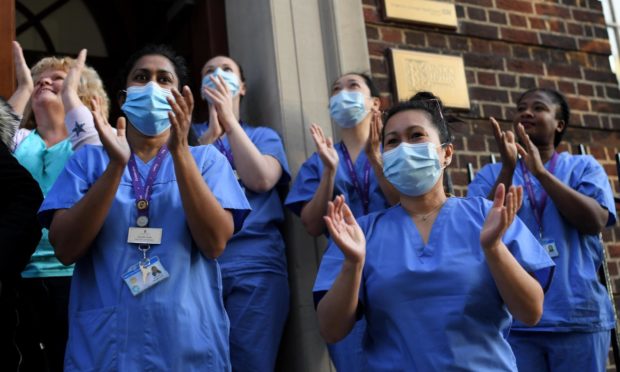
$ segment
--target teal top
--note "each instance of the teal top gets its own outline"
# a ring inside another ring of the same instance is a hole
[[[73,153],[72,144],[69,138],[62,141],[48,148],[35,129],[24,138],[15,150],[14,155],[22,166],[27,169],[38,183],[45,197],[63,169],[66,162]],[[73,275],[73,265],[65,266],[55,257],[54,250],[48,239],[48,229],[43,228],[41,241],[27,266],[22,273],[22,277],[27,278],[69,276]]]

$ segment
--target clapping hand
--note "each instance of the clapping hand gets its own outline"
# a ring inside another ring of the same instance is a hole
[[[322,129],[319,125],[313,123],[310,128],[310,132],[314,141],[320,158],[324,166],[329,169],[333,171],[337,169],[339,161],[338,154],[334,146],[332,139],[328,137],[325,137],[324,133]]]
[[[338,195],[333,202],[328,203],[327,215],[323,217],[331,237],[335,243],[343,253],[346,259],[354,263],[363,263],[365,259],[366,249],[366,240],[363,232],[357,223],[351,211],[345,202],[343,195]]]
[[[493,249],[498,246],[506,230],[513,222],[522,202],[523,192],[522,187],[511,186],[506,195],[504,184],[499,184],[496,189],[493,204],[487,215],[486,219],[480,234],[480,240],[482,247],[486,250]]]

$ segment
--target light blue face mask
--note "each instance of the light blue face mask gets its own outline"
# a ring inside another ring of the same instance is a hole
[[[361,92],[352,92],[345,90],[343,90],[330,98],[330,104],[329,108],[332,119],[342,128],[352,128],[363,121],[369,111],[366,107],[365,102],[366,98]]]
[[[203,77],[202,82],[201,92],[203,99],[204,99],[210,102],[204,91],[205,86],[215,90],[217,89],[215,84],[210,78],[212,75],[215,79],[216,77],[221,76],[228,87],[228,88],[233,98],[239,93],[240,87],[240,83],[239,79],[236,74],[231,71],[225,71],[218,67],[213,72],[208,74]]]
[[[172,95],[170,90],[162,88],[154,82],[150,82],[143,86],[132,86],[128,88],[125,101],[121,108],[127,117],[131,125],[140,132],[147,136],[156,136],[168,129],[171,125],[168,116],[168,112],[173,110],[165,98]]]
[[[441,175],[443,169],[440,163],[437,149],[435,144],[428,142],[415,144],[411,144],[403,142],[397,147],[382,154],[383,164],[383,171],[386,178],[397,190],[406,195],[411,196],[417,196],[422,195],[429,191],[437,182]]]

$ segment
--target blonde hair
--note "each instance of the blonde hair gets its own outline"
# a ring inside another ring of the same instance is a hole
[[[78,83],[77,93],[83,104],[90,110],[94,108],[91,102],[92,98],[103,97],[102,108],[104,118],[108,118],[110,101],[104,88],[103,83],[97,72],[91,67],[85,66],[82,72],[79,84]],[[60,70],[68,73],[71,67],[75,66],[76,60],[69,57],[46,57],[37,62],[31,70],[33,81],[37,81],[43,72],[51,70]],[[35,129],[37,125],[32,108],[30,99],[26,105],[21,123],[21,127],[29,129]]]

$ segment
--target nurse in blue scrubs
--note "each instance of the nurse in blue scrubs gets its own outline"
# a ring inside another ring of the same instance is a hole
[[[278,226],[284,219],[282,204],[278,194],[278,187],[287,185],[290,179],[286,157],[281,139],[275,131],[267,127],[253,126],[240,120],[239,111],[241,98],[246,94],[245,78],[239,65],[230,57],[218,56],[208,60],[203,68],[202,96],[209,102],[209,123],[193,124],[202,144],[214,144],[231,165],[252,208],[241,230],[235,234],[228,243],[224,252],[218,259],[222,271],[224,304],[230,320],[230,350],[232,367],[236,371],[273,371],[289,307],[289,290],[284,242]]]
[[[76,263],[70,298],[70,326],[65,365],[66,371],[101,370],[135,371],[140,370],[230,371],[228,344],[229,325],[222,301],[220,272],[215,258],[221,255],[228,240],[240,227],[250,207],[224,157],[212,146],[189,147],[187,140],[193,103],[190,90],[186,86],[179,92],[186,74],[183,60],[164,46],[148,46],[132,56],[127,64],[126,85],[122,109],[127,118],[118,119],[116,134],[97,108],[93,113],[103,146],[85,146],[70,159],[41,208],[38,216],[46,226],[50,226],[50,240],[61,263]]]
[[[495,136],[502,158],[502,163],[488,165],[481,169],[469,187],[468,194],[489,197],[500,183],[522,185],[526,191],[523,205],[518,215],[546,249],[556,265],[555,277],[545,297],[543,317],[537,326],[532,328],[516,321],[513,325],[509,340],[516,355],[519,369],[525,371],[605,371],[610,341],[610,330],[616,326],[609,296],[597,275],[605,253],[600,237],[604,228],[614,225],[616,220],[615,203],[608,178],[602,166],[591,155],[572,155],[566,152],[558,153],[556,149],[569,124],[570,110],[564,96],[555,90],[538,88],[523,93],[518,100],[513,122],[516,136],[510,131],[502,131],[495,119],[491,120]]]
[[[383,168],[386,178],[400,193],[400,203],[392,208],[374,213],[356,220],[342,195],[330,202],[325,220],[333,241],[323,258],[314,289],[320,332],[328,342],[335,342],[346,336],[362,314],[368,319],[364,347],[368,371],[433,371],[470,370],[517,371],[516,362],[506,338],[513,316],[530,325],[536,324],[542,313],[543,285],[549,281],[553,262],[529,231],[515,216],[522,199],[522,188],[499,186],[492,203],[482,198],[465,198],[447,197],[442,185],[443,169],[450,164],[453,154],[449,131],[441,113],[439,101],[427,93],[421,93],[410,101],[398,104],[388,111],[384,134]]]
[[[380,106],[379,91],[369,77],[363,74],[344,74],[333,83],[329,107],[331,119],[340,127],[341,142],[334,144],[331,138],[326,137],[319,125],[312,124],[310,131],[317,150],[300,168],[285,203],[295,214],[299,215],[308,233],[313,236],[319,236],[326,233],[323,217],[327,210],[327,203],[337,195],[344,195],[355,217],[360,217],[372,212],[382,210],[397,202],[398,196],[396,191],[383,176],[380,149],[381,119],[378,111]],[[331,358],[338,371],[360,371],[363,367],[363,354],[361,341],[365,326],[362,319],[347,338],[335,344],[328,345]]]

